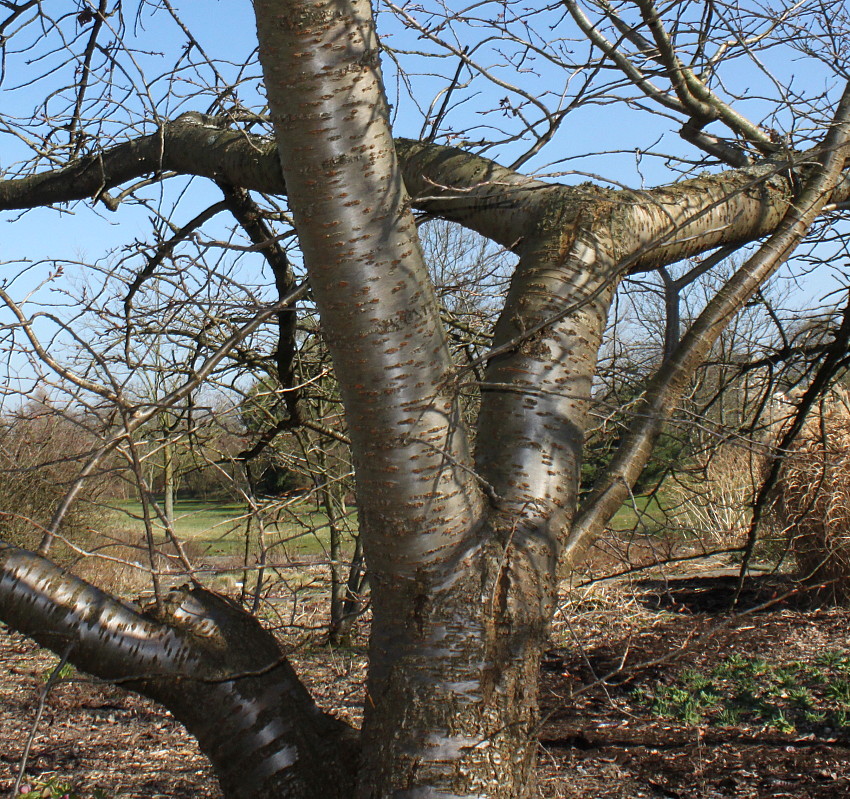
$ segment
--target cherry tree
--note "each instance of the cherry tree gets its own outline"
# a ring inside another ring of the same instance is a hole
[[[216,100],[172,116],[156,80],[137,93],[147,118],[115,132],[102,109],[121,104],[122,69],[135,57],[119,6],[83,4],[75,20],[48,18],[47,4],[7,3],[0,29],[11,43],[36,25],[77,31],[58,50],[76,70],[72,80],[43,104],[48,121],[4,119],[3,130],[31,149],[31,157],[0,178],[0,210],[11,211],[86,202],[117,212],[133,199],[151,209],[146,190],[188,176],[206,180],[224,200],[185,228],[172,224],[169,246],[177,246],[226,208],[280,277],[278,299],[232,332],[156,407],[142,406],[76,372],[65,377],[119,407],[121,424],[88,461],[82,476],[169,401],[184,399],[246,335],[301,298],[272,223],[292,223],[343,403],[354,466],[360,531],[371,580],[372,616],[363,728],[356,731],[316,706],[271,634],[235,603],[196,584],[140,609],[83,581],[35,553],[0,544],[0,619],[89,672],[161,701],[196,736],[229,796],[517,797],[533,792],[536,753],[538,669],[559,590],[631,490],[684,389],[727,324],[808,237],[838,238],[850,188],[845,169],[850,132],[846,12],[811,2],[768,9],[718,3],[564,3],[527,12],[508,2],[481,3],[464,10],[386,3],[381,16],[424,42],[378,37],[371,6],[362,0],[254,0],[266,111],[252,108],[168,2],[160,13],[180,24],[186,44],[170,70],[212,74]],[[664,363],[648,383],[627,435],[589,493],[579,501],[579,475],[597,360],[615,292],[627,276],[701,258],[699,269],[682,272],[678,289],[743,246],[750,248],[685,330],[667,334]],[[519,258],[479,363],[457,362],[418,239],[415,212],[463,225],[513,252]],[[637,189],[521,172],[568,135],[573,111],[594,107],[596,126],[619,126],[618,109],[649,108],[682,136],[680,152],[667,154],[669,181]],[[433,57],[446,80],[423,113],[420,138],[395,138],[381,70],[382,52],[393,74],[416,98],[420,66],[404,68],[405,58]],[[830,86],[808,92],[774,79],[764,62],[774,48],[798,51],[828,72]],[[744,63],[760,75],[771,109],[753,122],[730,71]],[[456,108],[483,87],[498,91],[481,123],[455,128]],[[41,346],[23,308],[4,290],[1,296],[33,348]],[[473,425],[462,410],[471,383],[481,396]],[[486,42],[496,40],[504,61],[487,62]],[[458,33],[484,30],[469,48],[458,44]],[[557,89],[547,86],[556,67],[566,75]],[[520,80],[528,58],[531,89]],[[487,154],[510,153],[508,166]],[[44,349],[44,362],[65,369]]]

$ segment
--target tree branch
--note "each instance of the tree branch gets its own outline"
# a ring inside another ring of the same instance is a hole
[[[623,502],[649,458],[656,438],[675,407],[687,381],[710,350],[729,318],[741,308],[788,257],[803,239],[840,180],[850,142],[850,84],[847,84],[832,125],[824,141],[820,159],[798,198],[790,208],[776,231],[730,279],[726,285],[706,306],[669,359],[651,381],[633,424],[619,449],[581,507],[569,535],[563,556],[564,569],[574,566]]]
[[[295,794],[348,798],[353,783],[354,733],[347,726],[320,711],[288,663],[274,637],[234,602],[197,587],[172,591],[160,617],[116,599],[31,552],[0,542],[0,620],[59,654],[68,653],[68,660],[81,670],[152,698],[167,707],[199,741],[203,751],[209,756],[229,797],[256,797],[272,783]]]
[[[39,207],[101,197],[103,192],[143,176],[168,172],[210,178],[218,183],[270,194],[287,194],[275,145],[271,138],[227,128],[228,120],[189,111],[155,132],[81,158],[65,166],[18,179],[0,180],[0,211]],[[523,176],[482,157],[437,144],[400,140],[396,142],[404,179],[416,207],[470,227],[510,248],[521,236],[514,213],[527,200],[527,193],[549,185]]]

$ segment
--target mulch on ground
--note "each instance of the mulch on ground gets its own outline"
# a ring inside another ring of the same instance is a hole
[[[698,576],[677,580],[645,580],[627,588],[615,586],[572,601],[555,620],[554,645],[543,663],[540,780],[543,795],[563,799],[722,798],[825,799],[850,795],[850,704],[846,726],[840,715],[844,672],[850,692],[850,611],[812,608],[775,578],[752,581],[737,610],[765,606],[742,615],[728,612],[735,582],[731,578]],[[27,783],[37,787],[53,781],[71,785],[80,797],[175,797],[220,797],[211,769],[193,741],[168,712],[147,701],[77,675],[52,687],[27,761]],[[0,634],[0,792],[8,794],[36,713],[40,692],[57,659],[15,634],[4,630]],[[364,665],[361,649],[336,652],[316,646],[294,660],[327,704],[355,723]],[[704,705],[702,718],[682,718],[682,706],[664,698],[685,696],[684,684],[697,694],[700,681],[713,683],[709,690],[739,690],[746,669],[751,685],[760,690],[770,674],[786,675],[788,691],[780,686],[734,723],[718,714],[725,699]],[[795,674],[817,677],[808,711],[795,710]],[[778,708],[772,717],[766,710],[773,700]]]
[[[149,701],[116,688],[78,677],[57,682],[50,693],[28,757],[25,784],[42,786],[52,779],[69,784],[82,796],[95,796],[98,790],[107,799],[115,797],[189,799],[193,797],[221,797],[210,767],[191,737],[167,711]],[[6,797],[12,786],[31,729],[43,687],[58,659],[17,634],[0,631],[0,790]]]

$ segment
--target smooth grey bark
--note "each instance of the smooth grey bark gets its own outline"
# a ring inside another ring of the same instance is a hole
[[[535,679],[504,678],[502,672],[517,669],[493,648],[491,598],[496,569],[487,570],[485,502],[472,462],[458,402],[454,369],[393,146],[378,64],[378,47],[368,2],[259,2],[255,3],[261,59],[289,199],[344,403],[354,457],[362,538],[370,572],[373,616],[358,795],[362,797],[437,795],[517,796],[525,791],[534,749],[528,719],[519,727],[511,719],[534,714],[517,690],[533,696]]]

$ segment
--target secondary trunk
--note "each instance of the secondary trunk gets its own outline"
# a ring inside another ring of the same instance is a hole
[[[350,799],[357,752],[355,732],[319,710],[294,673],[273,636],[233,602],[197,587],[170,593],[160,614],[120,602],[37,555],[0,542],[0,608],[2,621],[58,653],[68,654],[68,660],[80,669],[161,702],[194,735],[211,762],[228,799],[276,799],[294,797],[317,799]]]

